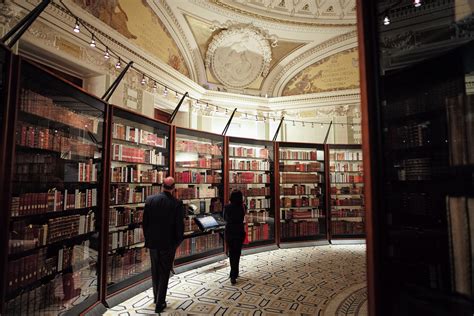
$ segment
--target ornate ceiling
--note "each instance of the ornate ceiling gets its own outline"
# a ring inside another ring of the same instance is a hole
[[[160,0],[69,0],[80,9],[116,31],[121,37],[161,60],[206,89],[251,95],[286,96],[320,92],[327,92],[358,88],[358,68],[355,0]]]

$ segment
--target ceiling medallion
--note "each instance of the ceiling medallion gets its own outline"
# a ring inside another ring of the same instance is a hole
[[[232,88],[246,88],[260,76],[265,76],[268,74],[270,63],[272,57],[270,44],[265,33],[252,26],[232,26],[221,31],[213,37],[206,54],[206,67],[211,70],[213,74],[224,86]]]

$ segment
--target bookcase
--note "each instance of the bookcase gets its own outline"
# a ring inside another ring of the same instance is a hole
[[[228,177],[229,181],[228,194],[234,189],[238,189],[242,191],[247,209],[246,221],[247,225],[247,233],[249,244],[243,247],[253,247],[275,243],[275,201],[274,178],[274,153],[273,142],[267,141],[229,137],[228,144]]]
[[[144,247],[144,237],[142,227],[144,204],[147,197],[161,192],[164,178],[170,174],[170,125],[114,106],[112,109],[109,193],[109,210],[107,216],[107,287],[107,293],[111,294],[123,288],[142,280],[150,275],[150,262],[148,249]]]
[[[328,215],[330,228],[329,235],[331,240],[338,239],[356,239],[365,237],[365,219],[364,194],[362,150],[361,145],[345,145],[329,144],[329,177],[330,211]]]
[[[177,249],[175,263],[181,264],[218,254],[223,252],[223,241],[220,234],[214,233],[201,233],[194,221],[194,217],[206,214],[222,212],[224,193],[224,136],[194,130],[174,127],[174,167],[174,176],[176,184],[176,197],[182,200],[186,207],[185,224],[185,239]]]
[[[289,242],[327,239],[327,219],[326,215],[327,195],[326,189],[327,179],[327,174],[325,146],[316,144],[293,143],[279,142],[278,146],[279,195],[279,218],[280,226],[279,232],[280,243]]]
[[[98,283],[101,222],[102,218],[102,184],[106,104],[101,101],[29,62],[19,57],[19,66],[16,71],[10,109],[14,114],[15,119],[10,128],[10,136],[12,140],[11,166],[5,166],[9,172],[4,176],[6,202],[4,206],[8,224],[2,227],[8,234],[4,252],[5,268],[3,272],[3,313],[10,315],[30,315],[48,312],[57,313],[68,311],[75,314],[98,301]]]

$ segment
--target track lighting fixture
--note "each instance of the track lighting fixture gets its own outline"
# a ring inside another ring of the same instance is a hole
[[[107,46],[104,54],[104,59],[108,60],[110,57],[109,50]]]
[[[75,33],[79,33],[80,31],[80,27],[79,22],[77,17],[76,19],[75,26],[73,30]]]
[[[120,69],[121,67],[121,59],[120,56],[115,66],[116,69]]]
[[[96,47],[95,35],[93,34],[92,33],[91,38],[90,47],[94,47],[92,48]]]

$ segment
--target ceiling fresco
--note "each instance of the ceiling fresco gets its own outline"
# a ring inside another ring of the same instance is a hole
[[[151,53],[184,75],[189,77],[189,71],[182,55],[167,29],[153,11],[145,0],[72,0],[78,5],[91,14],[114,29],[129,40],[150,53]]]
[[[286,96],[313,93],[333,91],[348,89],[354,89],[359,88],[359,71],[358,50],[355,48],[334,55],[326,58],[315,63],[300,72],[290,80],[284,89],[282,95]]]

